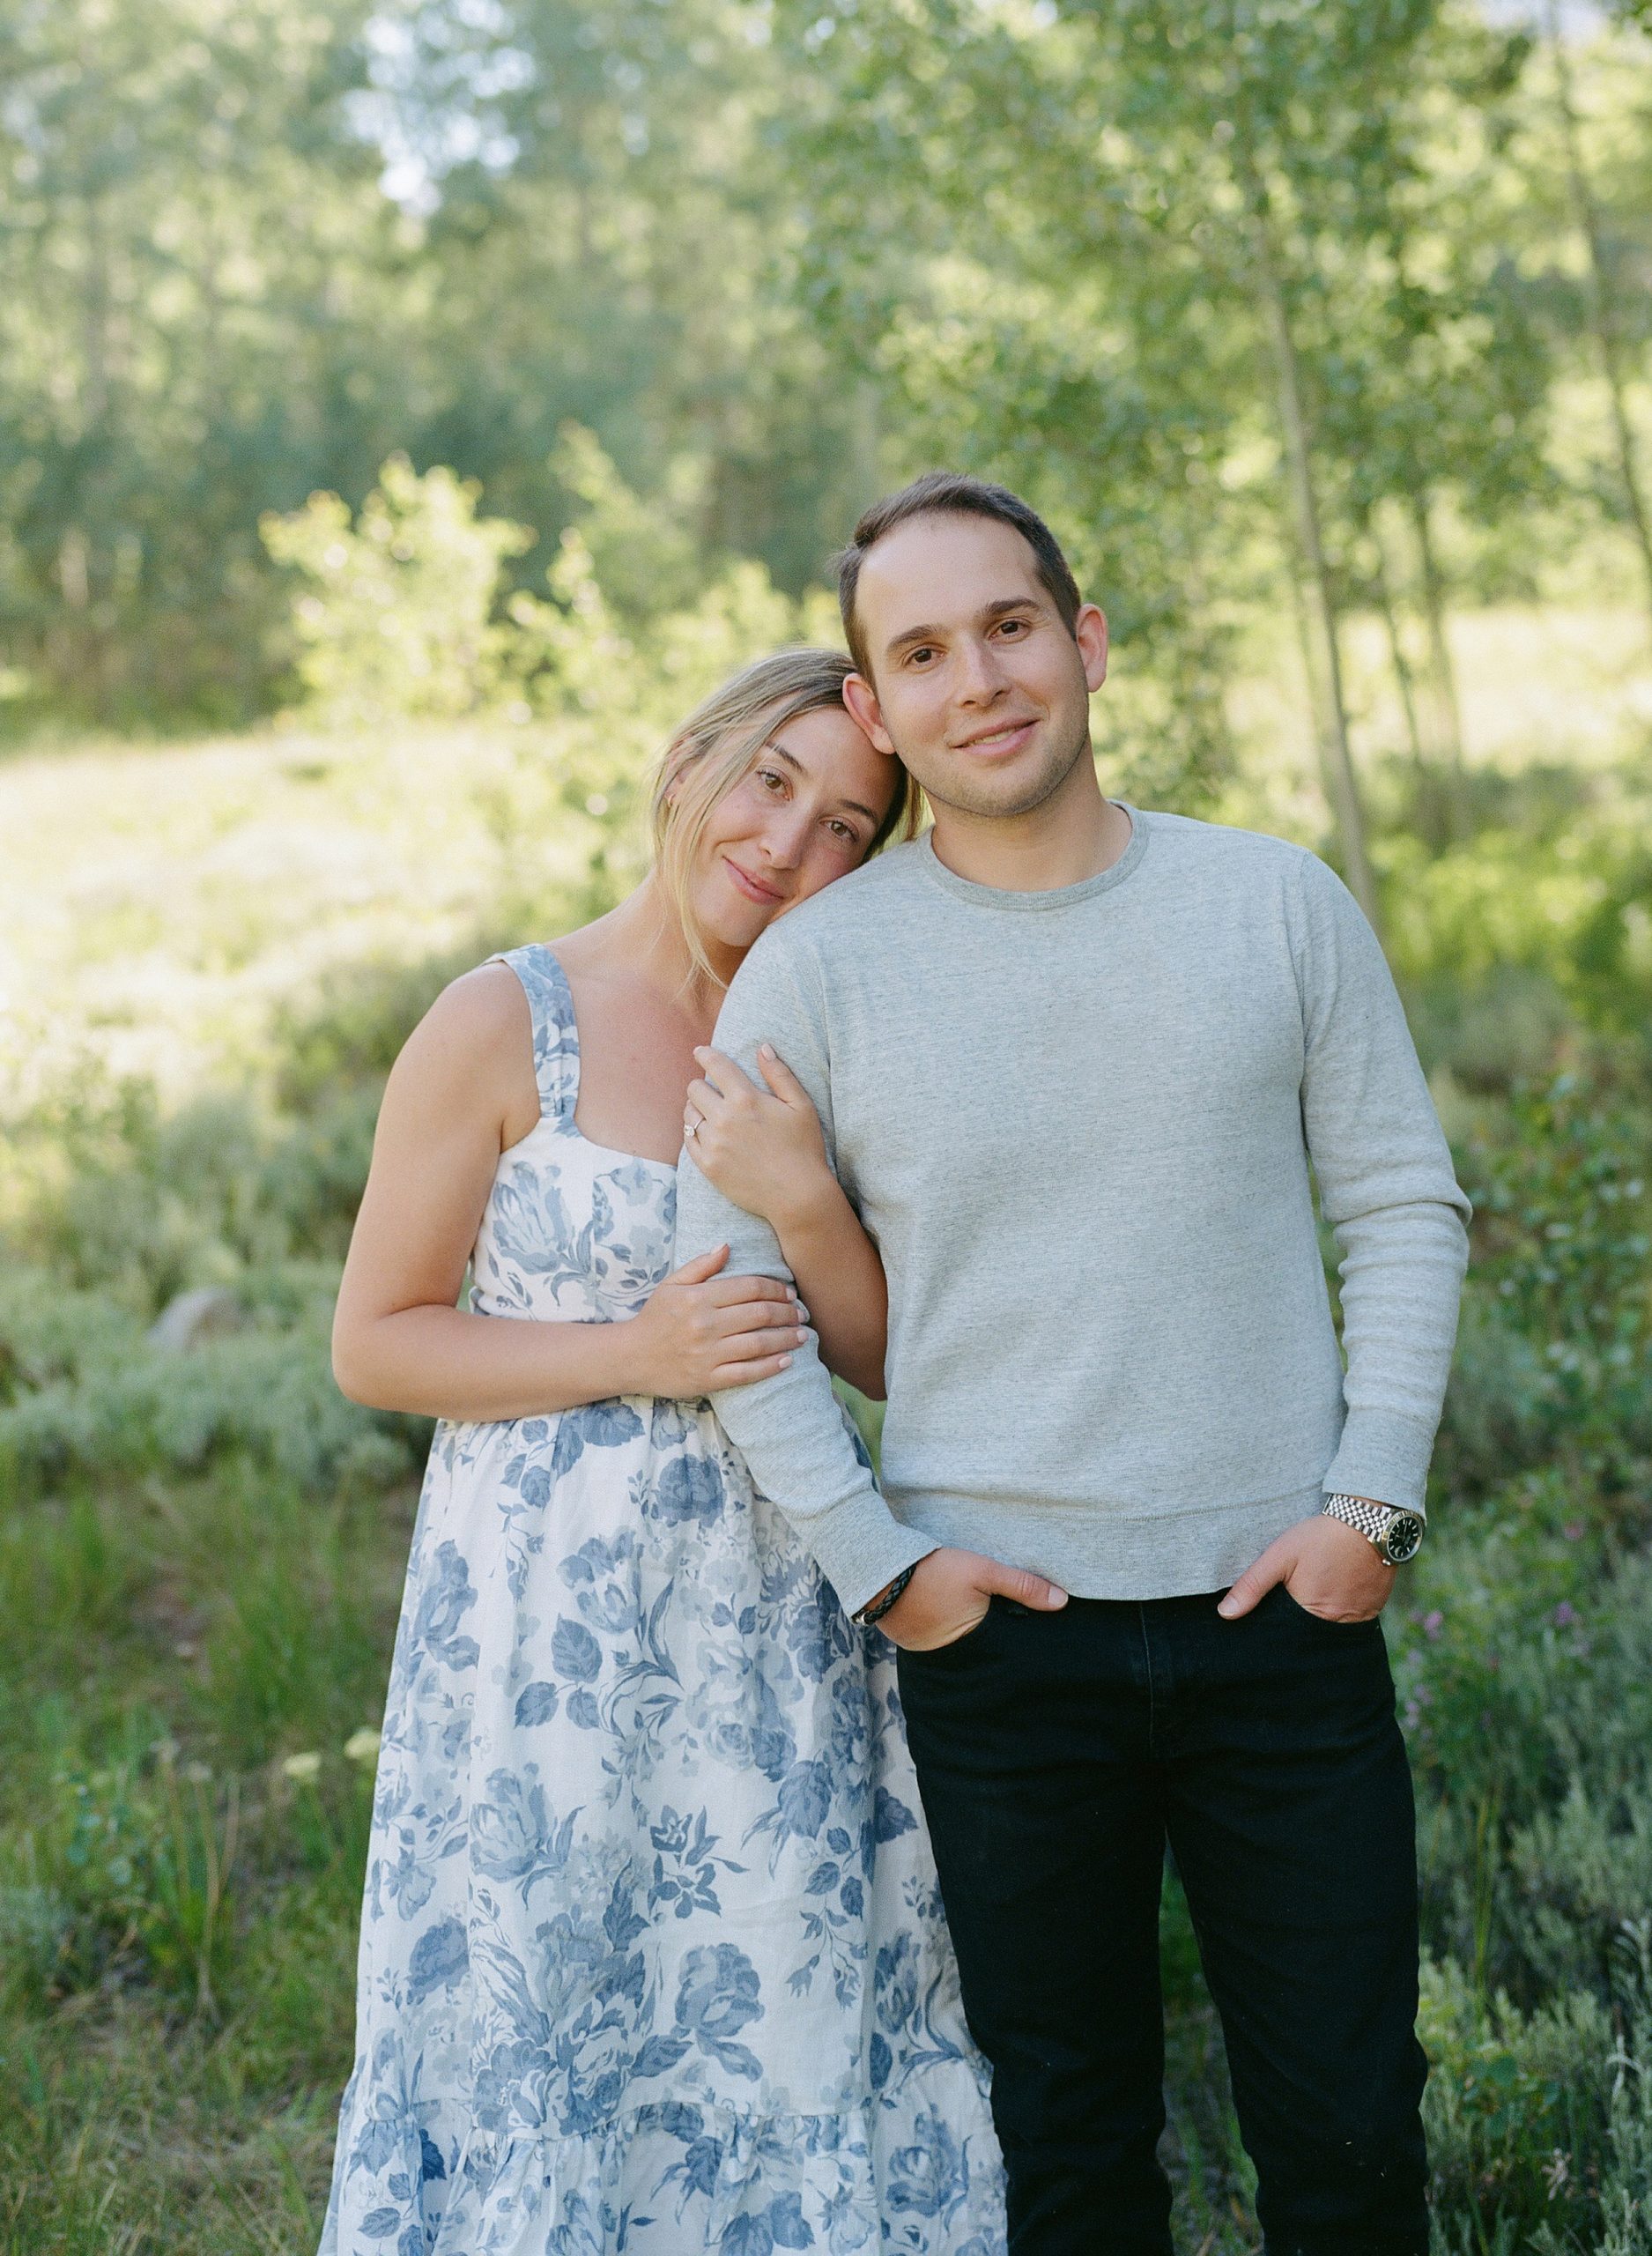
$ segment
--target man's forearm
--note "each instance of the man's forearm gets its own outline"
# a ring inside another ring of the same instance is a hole
[[[824,1367],[812,1347],[795,1355],[791,1369],[777,1382],[763,1382],[713,1398],[719,1417],[745,1458],[759,1488],[783,1510],[811,1548],[846,1611],[855,1614],[903,1570],[934,1548],[933,1541],[908,1530],[893,1516],[855,1450]]]
[[[897,1521],[861,1461],[812,1338],[777,1376],[715,1397],[718,1414],[762,1492],[783,1511],[811,1549],[845,1609],[853,1614],[931,1547]],[[769,1040],[806,1090],[820,1117],[829,1158],[834,1151],[831,1096],[819,985],[789,958],[782,933],[760,940],[733,983],[716,1029],[715,1046],[756,1079],[758,1044]],[[676,1256],[679,1264],[726,1242],[730,1273],[762,1273],[801,1282],[770,1224],[738,1207],[716,1191],[694,1163],[690,1147],[678,1165]]]
[[[1345,1221],[1336,1230],[1344,1249],[1342,1295],[1347,1415],[1337,1453],[1325,1476],[1325,1486],[1416,1511],[1423,1510],[1428,1466],[1449,1371],[1468,1244],[1458,1207],[1443,1199],[1414,1201]]]
[[[1346,1419],[1339,1449],[1325,1476],[1327,1487],[1419,1511],[1449,1369],[1467,1246],[1468,1201],[1455,1180],[1449,1148],[1439,1125],[1393,981],[1374,934],[1344,886],[1320,865],[1305,861],[1299,970],[1303,982],[1305,1053],[1302,1116],[1322,1206],[1340,1246]]]
[[[847,1611],[855,1612],[932,1547],[895,1519],[856,1452],[813,1339],[795,1353],[789,1367],[774,1377],[722,1392],[713,1399],[724,1428],[745,1458],[758,1487],[786,1514],[813,1553]],[[771,1227],[722,1198],[685,1154],[678,1171],[677,1258],[680,1263],[725,1242],[730,1245],[730,1272],[796,1277]]]
[[[887,1285],[879,1257],[836,1178],[826,1173],[809,1209],[778,1218],[780,1245],[819,1343],[820,1354],[828,1369],[870,1398],[883,1398],[887,1324]]]

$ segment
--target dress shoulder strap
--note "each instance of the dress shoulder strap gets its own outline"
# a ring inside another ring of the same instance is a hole
[[[571,992],[563,968],[552,948],[534,942],[487,959],[507,964],[522,985],[531,1015],[534,1071],[543,1116],[571,1126],[578,1097],[579,1071],[578,1034]]]

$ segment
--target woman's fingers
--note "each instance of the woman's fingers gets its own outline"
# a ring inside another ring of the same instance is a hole
[[[720,1367],[712,1372],[709,1391],[714,1393],[724,1388],[752,1384],[776,1375],[787,1368],[791,1359],[789,1354],[768,1356],[755,1362],[731,1362]]]
[[[720,1341],[730,1341],[740,1336],[748,1339],[770,1331],[776,1334],[776,1347],[800,1345],[804,1328],[799,1323],[793,1308],[765,1302],[718,1310],[715,1336]]]
[[[703,1113],[708,1109],[706,1101],[707,1094],[713,1102],[731,1102],[737,1106],[759,1099],[766,1093],[736,1062],[714,1049],[700,1046],[693,1053],[701,1066],[701,1076],[688,1085],[688,1102],[698,1105]]]
[[[735,1332],[719,1342],[717,1351],[726,1362],[745,1363],[781,1354],[790,1354],[803,1345],[806,1335],[801,1327],[765,1327]]]
[[[663,1280],[664,1284],[683,1285],[698,1285],[710,1280],[730,1258],[730,1247],[725,1243],[690,1260]],[[738,1279],[727,1281],[739,1285],[751,1281]]]
[[[725,1090],[745,1077],[735,1061],[709,1045],[701,1045],[693,1052],[707,1079],[715,1080]]]
[[[724,1101],[722,1092],[707,1079],[696,1079],[688,1085],[686,1095],[686,1108],[698,1111],[703,1117],[709,1118]]]
[[[764,1275],[736,1275],[717,1278],[713,1280],[709,1295],[712,1304],[722,1310],[744,1302],[796,1303],[796,1288],[787,1281]]]
[[[771,1045],[766,1043],[759,1046],[758,1056],[759,1067],[771,1092],[782,1102],[790,1104],[812,1104],[808,1093]]]

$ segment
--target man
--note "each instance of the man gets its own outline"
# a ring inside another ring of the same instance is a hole
[[[1314,856],[1278,841],[1109,803],[1095,778],[1087,701],[1106,673],[1106,626],[1036,514],[1004,489],[937,474],[869,510],[841,563],[843,620],[858,670],[844,695],[876,746],[902,757],[930,795],[935,827],[776,923],[733,983],[717,1042],[748,1070],[767,1039],[819,1107],[833,1162],[881,1250],[891,1295],[882,1497],[856,1464],[816,1354],[716,1404],[759,1481],[804,1532],[842,1602],[890,1635],[971,2025],[991,2066],[1015,2256],[1167,2252],[1169,2193],[1154,2151],[1163,2123],[1157,1917],[1166,1839],[1173,1849],[1219,2013],[1270,2256],[1426,2256],[1412,1801],[1378,1614],[1415,1542],[1456,1325],[1468,1216],[1378,943],[1344,887]],[[679,1172],[679,1260],[728,1240],[731,1268],[786,1274],[772,1233],[718,1196],[691,1162]],[[1309,1162],[1341,1250],[1344,1374],[1316,1240]]]

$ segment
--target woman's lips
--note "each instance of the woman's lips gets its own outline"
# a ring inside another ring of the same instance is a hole
[[[730,857],[724,855],[723,859],[737,887],[754,903],[764,906],[777,905],[786,897],[776,889],[764,885],[745,871]]]

